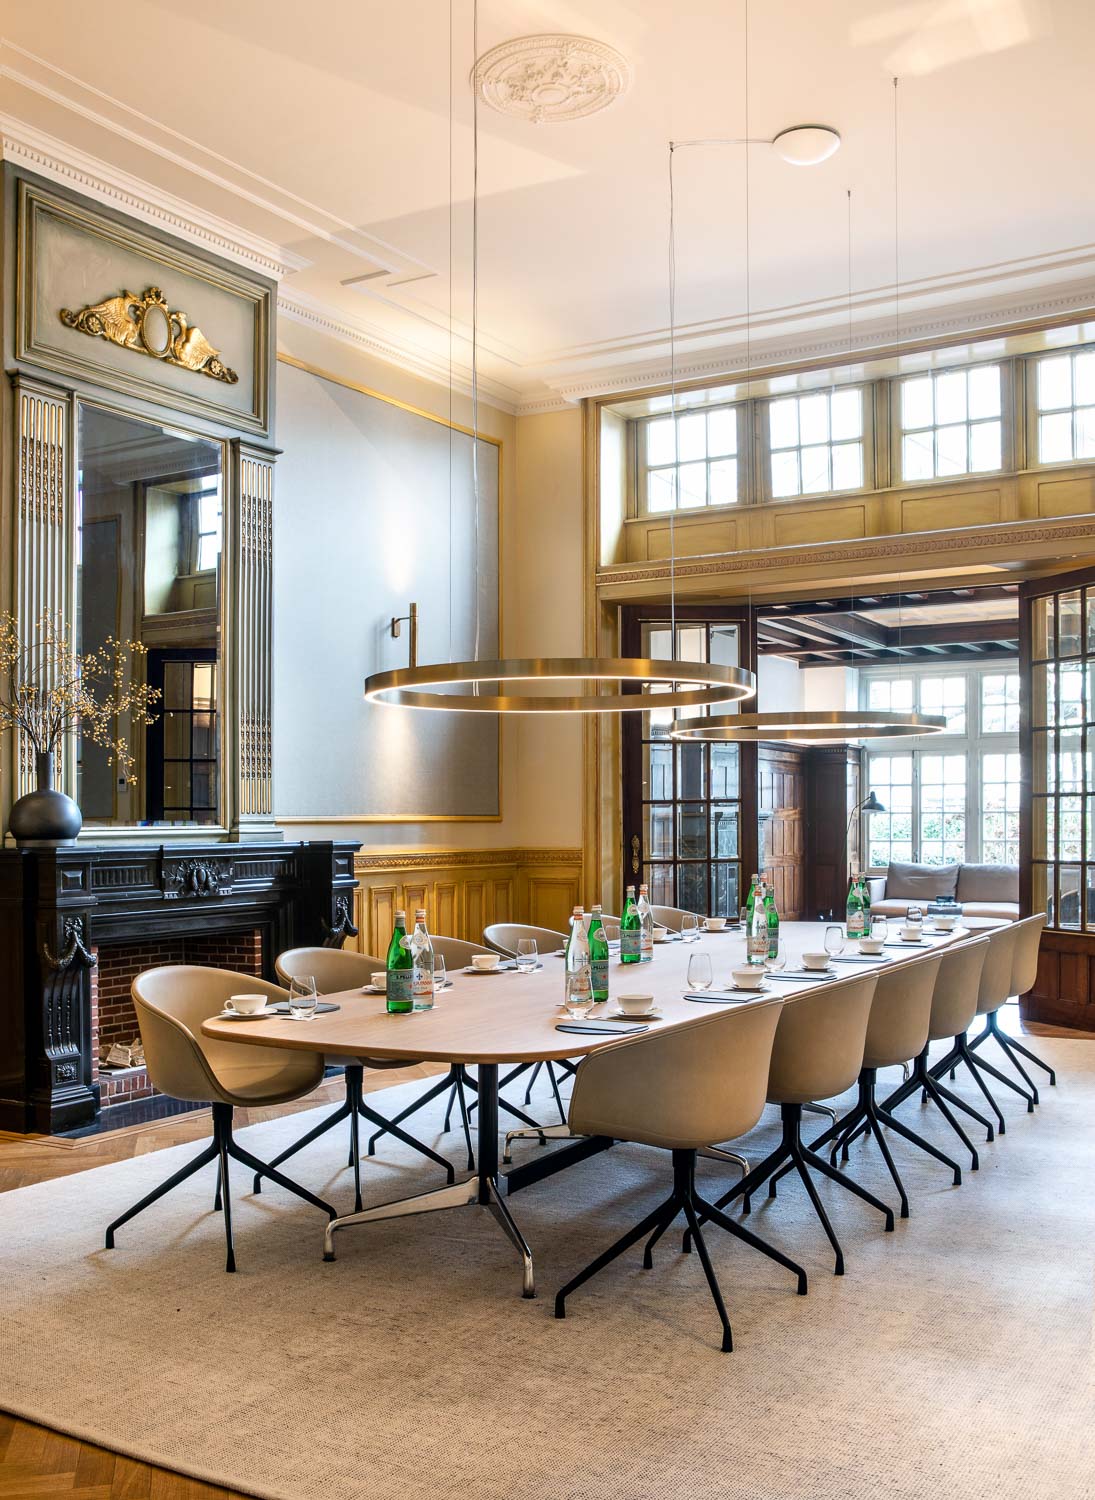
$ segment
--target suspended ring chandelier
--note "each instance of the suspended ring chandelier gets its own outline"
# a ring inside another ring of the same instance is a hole
[[[652,709],[708,708],[756,696],[755,676],[739,667],[639,658],[529,658],[474,661],[416,666],[373,674],[365,681],[365,701],[404,707],[461,712],[515,713],[602,712],[614,713]],[[600,694],[594,691],[531,693],[471,694],[451,690],[481,683],[569,683],[575,685],[597,682],[625,683],[640,686],[668,684],[670,690],[653,695],[632,691]]]
[[[947,726],[946,717],[936,715],[863,709],[859,710],[826,710],[759,713],[719,716],[696,720],[674,720],[670,732],[671,739],[686,742],[752,742],[785,740],[812,743],[838,743],[848,739],[909,737],[944,732]]]

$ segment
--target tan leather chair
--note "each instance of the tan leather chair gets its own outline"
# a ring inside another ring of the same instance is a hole
[[[554,953],[564,948],[567,942],[567,935],[559,931],[526,924],[506,923],[496,923],[485,927],[483,936],[486,946],[506,958],[513,958],[517,955],[519,939],[527,937],[536,940],[540,955]]]
[[[810,1176],[811,1167],[833,1180],[884,1214],[886,1230],[894,1230],[894,1211],[801,1141],[802,1110],[815,1101],[837,1097],[858,1080],[863,1061],[866,1036],[877,976],[869,972],[847,979],[816,982],[787,1000],[777,1028],[767,1089],[767,1101],[780,1106],[784,1134],[780,1145],[716,1202],[720,1210],[740,1196],[748,1213],[751,1196],[769,1178],[769,1197],[776,1197],[775,1175],[786,1162],[798,1172],[835,1254],[835,1274],[844,1275],[844,1254]]]
[[[807,1292],[806,1272],[781,1252],[731,1220],[698,1194],[695,1182],[696,1151],[712,1142],[733,1139],[751,1130],[763,1111],[772,1045],[784,1001],[776,997],[700,1015],[695,1021],[669,1031],[651,1030],[627,1037],[588,1056],[579,1064],[568,1120],[573,1135],[602,1136],[664,1148],[673,1154],[673,1190],[663,1203],[557,1292],[555,1317],[564,1318],[566,1297],[651,1231],[655,1239],[682,1214],[694,1239],[723,1328],[722,1350],[732,1350],[732,1332],[721,1293],[700,1229],[701,1219],[710,1220],[795,1273],[801,1295]],[[649,1269],[653,1239],[643,1258]]]
[[[326,1056],[325,1066],[344,1068],[346,1096],[341,1105],[274,1159],[272,1165],[277,1166],[346,1119],[350,1120],[350,1145],[348,1161],[354,1175],[355,1213],[362,1210],[360,1166],[359,1116],[380,1128],[380,1133],[390,1131],[405,1144],[434,1161],[445,1170],[448,1182],[454,1182],[455,1172],[451,1163],[427,1145],[397,1127],[383,1115],[365,1103],[363,1089],[364,1069],[391,1070],[409,1066],[405,1060],[366,1059]],[[275,969],[286,988],[293,979],[314,978],[318,995],[328,995],[358,989],[371,982],[371,974],[387,967],[385,960],[355,951],[318,946],[288,950],[275,960]],[[260,1193],[260,1179],[256,1176],[253,1190]]]
[[[105,1239],[106,1249],[114,1249],[115,1231],[208,1164],[218,1161],[218,1179],[213,1210],[223,1210],[227,1250],[226,1271],[235,1272],[228,1163],[233,1158],[325,1212],[332,1220],[336,1209],[239,1146],[232,1137],[233,1108],[279,1104],[304,1096],[318,1086],[323,1076],[323,1058],[315,1053],[215,1040],[201,1035],[201,1023],[222,1010],[229,997],[246,985],[248,992],[264,992],[273,1000],[286,1001],[286,991],[268,982],[232,971],[182,965],[157,968],[138,974],[131,987],[150,1080],[159,1091],[180,1100],[212,1104],[213,1140],[198,1156],[108,1226]]]
[[[698,914],[674,907],[666,906],[652,906],[651,910],[655,923],[674,932],[680,932],[683,918],[687,916],[696,916],[697,920],[701,920]],[[731,921],[736,921],[738,913],[728,914]]]
[[[929,1070],[929,1052],[932,1041],[948,1040],[964,1033],[976,1013],[981,975],[988,949],[987,937],[957,942],[943,950],[933,992],[927,1041],[916,1059],[910,1076],[884,1102],[882,1107],[889,1114],[903,1101],[919,1091],[925,1100],[931,1099],[970,1152],[972,1170],[979,1170],[979,1159],[977,1150],[952,1111],[952,1107],[969,1115],[984,1127],[989,1141],[994,1139],[994,1125],[958,1095],[947,1089]]]
[[[1046,923],[1046,913],[1040,913],[1014,923],[1015,940],[1009,998],[1022,996],[1032,988],[1036,980],[1041,937]],[[987,1012],[985,1028],[969,1044],[971,1052],[975,1050],[991,1037],[995,1039],[1028,1087],[1034,1104],[1040,1103],[1038,1089],[1019,1059],[1021,1055],[1048,1073],[1051,1086],[1056,1084],[1055,1070],[1034,1053],[1001,1030],[998,1021],[999,1009]]]
[[[1018,924],[1011,923],[986,933],[988,946],[978,992],[977,1014],[988,1017],[1005,1004],[1011,992],[1014,953],[1019,933]],[[958,1063],[964,1063],[993,1112],[1001,1135],[1006,1132],[1006,1120],[982,1075],[987,1074],[1020,1095],[1026,1103],[1028,1113],[1034,1110],[1034,1097],[979,1055],[975,1056],[965,1033],[955,1036],[952,1048],[946,1057],[932,1067],[931,1072],[938,1079],[948,1070],[953,1080]]]
[[[943,955],[936,953],[909,963],[896,964],[879,972],[866,1035],[857,1103],[838,1122],[810,1145],[814,1151],[831,1140],[830,1158],[833,1162],[839,1149],[843,1163],[848,1161],[848,1147],[855,1138],[868,1132],[874,1137],[899,1194],[901,1218],[909,1216],[908,1197],[883,1132],[882,1124],[952,1169],[954,1186],[961,1183],[961,1167],[928,1141],[911,1130],[880,1103],[876,1095],[878,1071],[883,1068],[902,1065],[913,1060],[927,1047],[933,996]]]
[[[431,934],[431,940],[435,954],[444,958],[447,972],[470,966],[474,955],[492,951],[484,944],[477,944],[451,937]]]

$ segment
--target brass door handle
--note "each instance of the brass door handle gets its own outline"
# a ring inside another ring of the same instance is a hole
[[[640,850],[641,852],[641,842],[638,835],[633,835],[631,839],[631,861],[632,873],[637,875],[640,873],[641,865]]]

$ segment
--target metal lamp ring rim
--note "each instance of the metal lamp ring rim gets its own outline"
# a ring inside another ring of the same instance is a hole
[[[881,710],[818,710],[729,715],[699,719],[675,720],[670,729],[671,739],[686,742],[748,742],[783,739],[810,742],[831,742],[849,738],[902,738],[944,732],[948,724],[944,716]]]
[[[741,667],[639,658],[517,658],[421,665],[372,674],[365,680],[365,701],[395,706],[455,712],[504,713],[621,712],[718,706],[756,696],[755,675]],[[545,680],[630,682],[639,686],[667,682],[672,690],[655,697],[638,692],[607,694],[563,694],[548,697],[508,694],[465,696],[441,690],[481,682],[528,682]]]

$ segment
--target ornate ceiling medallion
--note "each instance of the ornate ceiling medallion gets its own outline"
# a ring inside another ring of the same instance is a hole
[[[587,37],[562,34],[545,34],[512,39],[483,54],[473,70],[472,84],[484,101],[497,111],[537,124],[578,119],[608,107],[630,87],[632,73],[627,60],[611,46]]]
[[[219,354],[197,326],[191,326],[186,313],[170,309],[161,290],[153,286],[140,295],[126,292],[75,312],[68,309],[60,310],[61,321],[69,328],[113,343],[229,384],[238,383],[239,375],[224,365]]]

